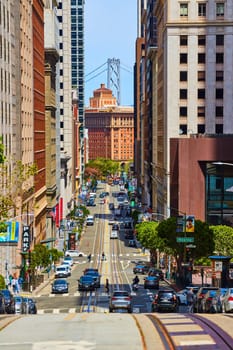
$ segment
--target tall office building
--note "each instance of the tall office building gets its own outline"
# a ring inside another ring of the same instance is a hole
[[[76,188],[79,189],[83,181],[84,169],[85,162],[84,157],[84,129],[85,125],[84,112],[84,103],[85,99],[84,94],[84,10],[85,0],[71,0],[71,67],[72,85],[72,89],[76,91],[75,93],[77,104],[77,116],[78,136],[77,134],[78,140],[78,157],[79,161],[77,165],[78,170],[76,178]]]
[[[60,156],[61,164],[60,195],[59,207],[57,211],[59,213],[59,221],[65,219],[73,205],[73,184],[74,180],[73,165],[73,149],[74,145],[73,138],[73,124],[72,101],[72,87],[71,64],[71,8],[69,0],[59,0],[58,5],[57,12],[59,24],[59,57],[60,55],[59,64],[59,99],[60,139]]]
[[[233,82],[232,72],[233,60],[232,50],[233,33],[232,28],[233,10],[232,1],[228,0],[222,1],[211,0],[207,1],[178,1],[172,0],[165,3],[156,0],[151,11],[156,20],[157,44],[146,55],[152,70],[152,114],[146,112],[153,131],[153,143],[152,150],[148,149],[148,153],[144,162],[145,166],[150,166],[151,187],[144,198],[147,206],[151,206],[153,211],[165,216],[185,213],[192,214],[201,219],[213,223],[226,223],[233,222],[233,201],[230,189],[233,183],[231,166],[233,158],[230,151],[233,145],[232,100]],[[144,77],[145,84],[149,71],[147,65]],[[145,105],[150,106],[150,100],[146,97]],[[146,47],[148,42],[148,35],[146,31]]]

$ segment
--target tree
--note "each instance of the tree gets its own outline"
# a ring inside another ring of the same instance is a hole
[[[166,245],[172,250],[173,254],[177,261],[178,269],[181,270],[181,264],[185,259],[185,255],[187,254],[186,247],[187,243],[181,243],[177,242],[176,237],[184,237],[184,233],[176,233],[176,220],[175,216],[161,222],[158,227],[158,234],[160,238],[164,239]],[[195,233],[186,233],[186,237],[194,237],[194,242],[195,248],[190,249],[192,259],[198,258],[212,254],[214,250],[214,246],[213,231],[211,227],[206,223],[199,220],[195,220]]]
[[[223,225],[217,225],[215,226],[211,226],[212,231],[213,229],[214,239],[215,248],[214,251],[218,253],[217,254],[229,256],[233,255],[233,228],[229,226]]]
[[[158,248],[161,252],[165,250],[165,244],[164,240],[160,237],[158,235],[158,230],[157,230],[159,223],[154,221],[149,221],[151,222],[144,222],[136,225],[137,238],[140,243],[141,243],[144,248],[150,249],[152,259],[156,256],[156,251]]]
[[[94,160],[91,160],[86,164],[85,169],[85,178],[91,177],[100,178],[103,176],[105,177],[109,175],[113,175],[117,172],[118,172],[120,168],[120,164],[119,162],[108,159],[102,158],[98,158]]]

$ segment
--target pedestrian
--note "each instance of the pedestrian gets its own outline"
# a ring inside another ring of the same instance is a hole
[[[106,259],[104,251],[102,254],[102,261],[105,261]]]
[[[109,294],[109,281],[107,278],[105,284],[106,293]]]
[[[187,300],[188,308],[188,312],[191,313],[193,312],[194,296],[193,288],[190,288],[187,293]]]
[[[90,253],[87,257],[89,263],[91,260],[91,255]]]

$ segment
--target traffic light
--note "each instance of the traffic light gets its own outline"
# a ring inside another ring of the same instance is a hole
[[[191,258],[192,253],[190,248],[186,248],[186,262],[189,262]]]

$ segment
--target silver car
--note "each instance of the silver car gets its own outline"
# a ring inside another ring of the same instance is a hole
[[[23,312],[23,298],[20,296],[14,296],[15,304],[15,314],[22,314]]]
[[[222,306],[223,312],[227,312],[225,313],[232,312],[233,310],[233,288],[229,288],[226,292],[222,298]]]
[[[110,313],[114,311],[115,310],[127,310],[129,314],[130,313],[132,312],[132,298],[130,294],[130,292],[123,290],[115,290],[112,294],[110,298],[109,305],[109,311]]]

